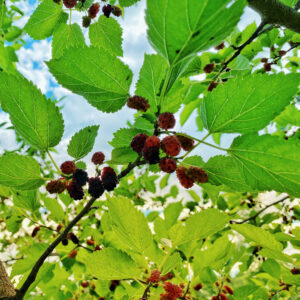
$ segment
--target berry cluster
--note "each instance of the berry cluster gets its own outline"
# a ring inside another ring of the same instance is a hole
[[[62,173],[66,174],[66,177],[63,177],[56,180],[51,181],[47,184],[46,188],[49,193],[62,193],[66,188],[71,198],[75,200],[79,200],[83,199],[84,195],[84,191],[83,187],[88,183],[88,192],[91,196],[95,198],[99,198],[103,194],[105,190],[112,191],[116,187],[118,183],[118,179],[116,173],[112,168],[108,167],[103,168],[101,176],[98,170],[98,176],[89,178],[87,173],[85,170],[77,168],[73,161],[65,161],[60,168]],[[104,161],[105,157],[102,152],[97,152],[93,154],[91,161],[97,166],[101,165]]]
[[[194,140],[191,139],[183,135],[178,134],[172,135],[168,135],[161,140],[157,135],[154,135],[149,137],[144,133],[140,134],[137,134],[132,140],[130,145],[133,150],[144,157],[145,161],[150,164],[155,164],[159,163],[159,166],[162,171],[168,173],[172,173],[176,171],[177,176],[180,182],[185,188],[189,188],[193,186],[194,182],[201,183],[206,183],[208,180],[208,176],[206,172],[200,168],[194,167],[184,168],[186,167],[177,167],[177,162],[175,157],[179,154],[181,150],[190,151],[194,146]],[[175,118],[173,114],[168,112],[159,115],[157,121],[157,125],[164,130],[172,129],[175,125]],[[130,103],[130,107],[141,110],[141,106],[145,108],[146,99],[138,96],[134,96],[129,99],[127,103]],[[164,157],[160,157],[160,148],[165,155]]]
[[[165,282],[163,287],[166,292],[165,294],[160,294],[160,300],[175,300],[182,297],[183,296],[183,292],[181,287],[173,284],[169,282]]]

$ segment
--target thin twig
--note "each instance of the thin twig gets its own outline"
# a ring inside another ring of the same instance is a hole
[[[189,280],[187,287],[187,288],[182,298],[183,300],[187,298],[186,297],[189,291],[190,286],[190,282]]]
[[[149,293],[151,285],[151,283],[148,285],[147,286],[145,290],[141,299],[142,300],[147,300],[148,298]]]
[[[6,260],[2,261],[2,263],[7,264],[10,262],[11,262],[24,259],[23,255],[22,257],[13,258]]]
[[[242,224],[254,219],[267,209],[270,207],[280,203],[290,198],[289,196],[285,196],[285,197],[274,202],[266,206],[257,212],[257,213],[250,217],[241,221],[239,221],[231,220],[231,223]]]
[[[300,46],[300,42],[296,43],[290,47],[290,48],[286,50],[284,55],[285,55],[292,50]],[[277,63],[283,56],[278,55],[276,56],[275,57],[272,62],[269,63],[271,64],[277,64]]]

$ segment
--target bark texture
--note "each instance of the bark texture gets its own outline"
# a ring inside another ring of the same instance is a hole
[[[249,6],[260,14],[264,22],[268,24],[276,24],[287,28],[300,34],[300,13],[295,9],[284,4],[278,0],[248,0]]]
[[[0,262],[0,298],[7,297],[12,297],[16,295],[16,291],[15,291],[14,287],[11,282],[1,261]]]

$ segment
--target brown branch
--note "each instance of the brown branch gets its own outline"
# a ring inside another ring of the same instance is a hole
[[[13,285],[12,284],[1,261],[0,262],[0,297],[14,297],[16,294],[16,292]]]
[[[272,65],[275,64],[277,64],[277,63],[283,56],[278,55],[276,56],[275,56],[273,61],[269,63]],[[291,46],[288,50],[284,51],[287,52],[284,54],[286,54],[292,50],[300,46],[300,43],[295,43],[295,44]]]
[[[47,258],[61,241],[66,238],[68,233],[79,220],[88,213],[93,204],[97,199],[92,197],[85,206],[80,212],[66,227],[63,231],[49,246],[40,257],[35,264],[30,273],[21,287],[17,292],[16,296],[11,295],[11,297],[0,298],[2,300],[22,300],[25,294],[28,290],[31,285],[35,280],[38,273],[43,264]],[[135,162],[129,164],[126,169],[119,174],[118,179],[120,179],[128,174],[132,170],[137,166],[144,164],[145,162],[141,161],[141,156],[139,156]],[[9,280],[10,286],[11,284]]]
[[[300,33],[300,13],[295,9],[284,4],[278,0],[248,0],[249,6],[260,14],[263,21],[267,24],[278,24],[298,33]]]
[[[192,282],[189,281],[185,292],[182,298],[180,299],[184,299],[182,300],[186,299],[186,297],[188,293],[190,288],[190,283]]]
[[[285,196],[285,197],[274,202],[266,206],[257,212],[257,213],[250,217],[241,221],[239,221],[231,220],[231,223],[242,224],[254,219],[267,209],[270,207],[282,202],[283,202],[291,197],[287,196]]]
[[[141,296],[140,300],[146,300],[150,297],[147,296],[149,296],[150,286],[151,288],[151,283],[148,285],[147,286],[144,292],[142,298]]]

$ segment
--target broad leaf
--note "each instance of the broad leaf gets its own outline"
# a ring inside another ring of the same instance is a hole
[[[21,190],[32,190],[37,188],[41,186],[44,182],[40,175],[40,167],[36,160],[28,156],[24,156],[12,153],[8,153],[0,157],[0,184],[6,186]]]
[[[107,248],[100,251],[96,251],[92,254],[89,255],[89,259],[87,261],[87,271],[98,279],[107,280],[118,280],[138,277],[140,272],[137,266],[130,256],[123,252],[113,248]]]
[[[287,126],[288,124],[298,126],[300,126],[300,110],[298,109],[293,105],[290,105],[286,107],[286,108],[281,114],[274,119],[275,122],[279,125],[283,127]]]
[[[62,4],[58,4],[51,0],[43,0],[30,17],[25,27],[25,31],[33,38],[38,40],[44,39],[52,35],[56,27],[59,23],[67,20],[68,14],[64,13],[62,9]]]
[[[159,105],[160,91],[165,74],[167,69],[167,65],[166,61],[162,56],[158,55],[153,55],[155,54],[149,55],[145,54],[144,62],[139,74],[139,79],[136,85],[136,89],[135,94],[143,97],[148,100],[150,104],[150,108],[152,112],[157,112],[157,106]]]
[[[123,7],[127,7],[131,6],[136,3],[140,1],[141,0],[119,0],[120,5]]]
[[[135,251],[142,253],[149,254],[146,256],[150,257],[155,253],[151,253],[153,246],[153,239],[152,234],[148,225],[145,217],[142,212],[137,210],[128,198],[122,197],[113,198],[108,201],[109,214],[113,225],[113,231],[117,234],[118,238],[130,248]]]
[[[255,244],[263,247],[281,251],[283,247],[281,243],[276,240],[273,234],[259,227],[249,224],[234,224],[230,226],[233,228],[233,229],[241,234],[247,239],[251,241],[255,242]]]
[[[57,200],[58,199],[45,197],[43,199],[46,209],[50,212],[50,218],[55,221],[57,222],[61,222],[64,220],[65,216],[65,212],[62,207]]]
[[[138,134],[143,133],[143,130],[131,128],[122,128],[113,134],[114,136],[111,142],[108,143],[115,148],[126,147],[130,146],[130,144],[133,138]]]
[[[104,48],[108,52],[117,56],[123,56],[122,43],[122,30],[119,24],[116,20],[112,18],[108,18],[103,15],[101,15],[96,23],[92,24],[89,28],[89,37],[92,45],[97,47]]]
[[[85,40],[83,34],[79,25],[77,24],[68,25],[66,24],[60,24],[60,26],[55,31],[53,35],[52,46],[52,58],[58,58],[62,56],[65,50],[71,47],[80,47],[84,45],[85,45]]]
[[[228,186],[237,191],[249,192],[251,189],[245,182],[243,178],[240,173],[237,162],[233,158],[226,156],[219,156],[215,156],[209,159],[207,163],[203,167],[208,174],[209,179],[209,183],[216,185],[221,185],[223,184]]]
[[[299,145],[291,141],[287,141],[276,136],[264,135],[260,136],[256,135],[246,135],[236,138],[228,151],[236,161],[239,166],[241,174],[244,177],[246,184],[255,189],[263,191],[266,190],[274,190],[280,192],[285,192],[297,197],[300,196],[300,152]]]
[[[180,227],[183,228],[177,232],[176,227],[174,231],[173,230],[172,242],[174,245],[178,245],[194,240],[199,240],[207,237],[221,230],[225,227],[229,220],[228,216],[220,212],[216,209],[209,208],[193,215],[189,217],[184,227]]]
[[[68,148],[67,150],[69,155],[78,160],[84,157],[91,151],[92,151],[98,131],[99,127],[99,125],[95,125],[93,126],[89,126],[82,129],[78,132],[74,134],[69,143]]]
[[[40,204],[38,196],[38,191],[36,190],[30,190],[28,191],[13,191],[13,201],[14,205],[20,208],[27,210],[31,212],[35,212],[40,206]]]
[[[243,0],[238,0],[229,6],[231,0],[213,0],[215,1],[205,0],[201,1],[197,0],[173,1],[165,0],[147,0],[146,21],[148,25],[148,39],[156,51],[167,59],[171,63],[176,63],[187,57],[219,44],[230,34],[237,24],[243,12],[245,4]]]
[[[46,98],[37,87],[36,87],[29,81],[24,78],[12,76],[4,73],[0,73],[0,83],[1,87],[0,92],[0,104],[3,110],[9,113],[11,121],[18,133],[31,145],[41,150],[47,150],[48,148],[56,146],[62,138],[64,127],[62,116],[58,108],[51,100]]]
[[[102,49],[95,47],[84,47],[82,48],[70,48],[63,56],[58,59],[51,59],[47,64],[51,72],[61,85],[75,93],[84,96],[90,104],[94,106],[98,109],[105,112],[114,112],[122,108],[129,96],[129,90],[132,79],[132,71],[122,61]]]
[[[111,156],[111,160],[110,163],[113,164],[124,165],[129,163],[135,161],[138,156],[137,153],[132,150],[131,147],[124,147],[120,148],[117,148],[113,149]]]
[[[299,75],[293,74],[286,75],[282,74],[268,75],[257,74],[251,76],[235,78],[220,86],[206,96],[201,104],[201,118],[205,128],[212,133],[219,132],[224,132],[235,133],[233,132],[245,133],[256,132],[269,124],[292,100],[298,89],[299,81]]]

